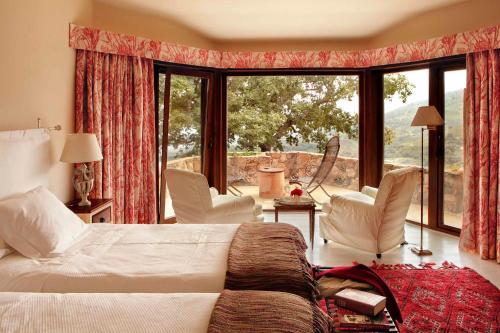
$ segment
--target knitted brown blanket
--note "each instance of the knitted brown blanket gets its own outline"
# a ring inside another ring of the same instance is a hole
[[[256,290],[279,291],[292,293],[314,301],[318,295],[317,283],[313,277],[311,267],[305,256],[306,244],[301,232],[293,226],[283,223],[246,223],[239,227],[230,246],[225,284],[225,289],[236,290]]]
[[[226,332],[236,333],[241,332],[264,333],[297,332],[326,333],[331,331],[333,327],[332,321],[316,304],[298,296],[286,293],[261,291],[232,291],[224,290],[219,297],[212,313],[207,333],[221,333]]]

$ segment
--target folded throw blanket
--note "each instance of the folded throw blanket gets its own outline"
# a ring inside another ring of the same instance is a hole
[[[266,223],[262,224],[246,223],[239,227],[233,239],[229,250],[228,263],[225,284],[225,289],[236,290],[260,290],[288,292],[301,296],[315,302],[318,295],[317,283],[313,276],[312,269],[306,258],[305,251],[307,247],[301,232],[295,227],[284,223]]]
[[[252,291],[234,291],[224,290],[219,297],[212,313],[207,333],[235,333],[239,332],[268,333],[293,332],[302,333],[327,333],[333,330],[333,322],[315,303],[298,296],[286,293],[278,292]]]
[[[387,298],[386,306],[393,320],[403,323],[403,319],[397,302],[391,290],[380,276],[375,271],[364,265],[358,264],[353,266],[341,266],[321,271],[317,274],[316,278],[319,279],[322,277],[334,277],[346,279],[349,279],[366,283],[370,285],[379,293]]]

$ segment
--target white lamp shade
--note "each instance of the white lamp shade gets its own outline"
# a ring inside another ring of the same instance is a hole
[[[61,155],[60,161],[70,163],[83,163],[101,160],[103,159],[103,157],[95,134],[87,133],[79,133],[75,134],[69,134],[66,139],[65,145],[63,151]]]
[[[434,106],[422,106],[419,107],[413,120],[410,126],[439,126],[445,124],[443,119],[437,110]]]

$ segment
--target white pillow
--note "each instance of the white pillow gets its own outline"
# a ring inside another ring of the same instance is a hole
[[[0,202],[0,238],[23,255],[30,258],[51,257],[64,252],[81,234],[87,228],[86,224],[65,206],[57,197],[44,187],[38,187],[21,195]]]

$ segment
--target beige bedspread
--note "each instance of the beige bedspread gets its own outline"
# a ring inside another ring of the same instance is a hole
[[[62,256],[41,261],[26,258],[17,254],[12,254],[0,260],[0,291],[6,291],[74,293],[87,292],[163,293],[174,292],[221,292],[224,286],[229,246],[239,225],[181,225],[124,225],[92,224],[87,233]]]
[[[211,315],[219,294],[95,294],[8,293],[0,293],[0,332],[5,333],[16,332],[20,333],[59,332],[83,333],[94,332],[107,332],[134,333],[139,332],[206,333]]]

